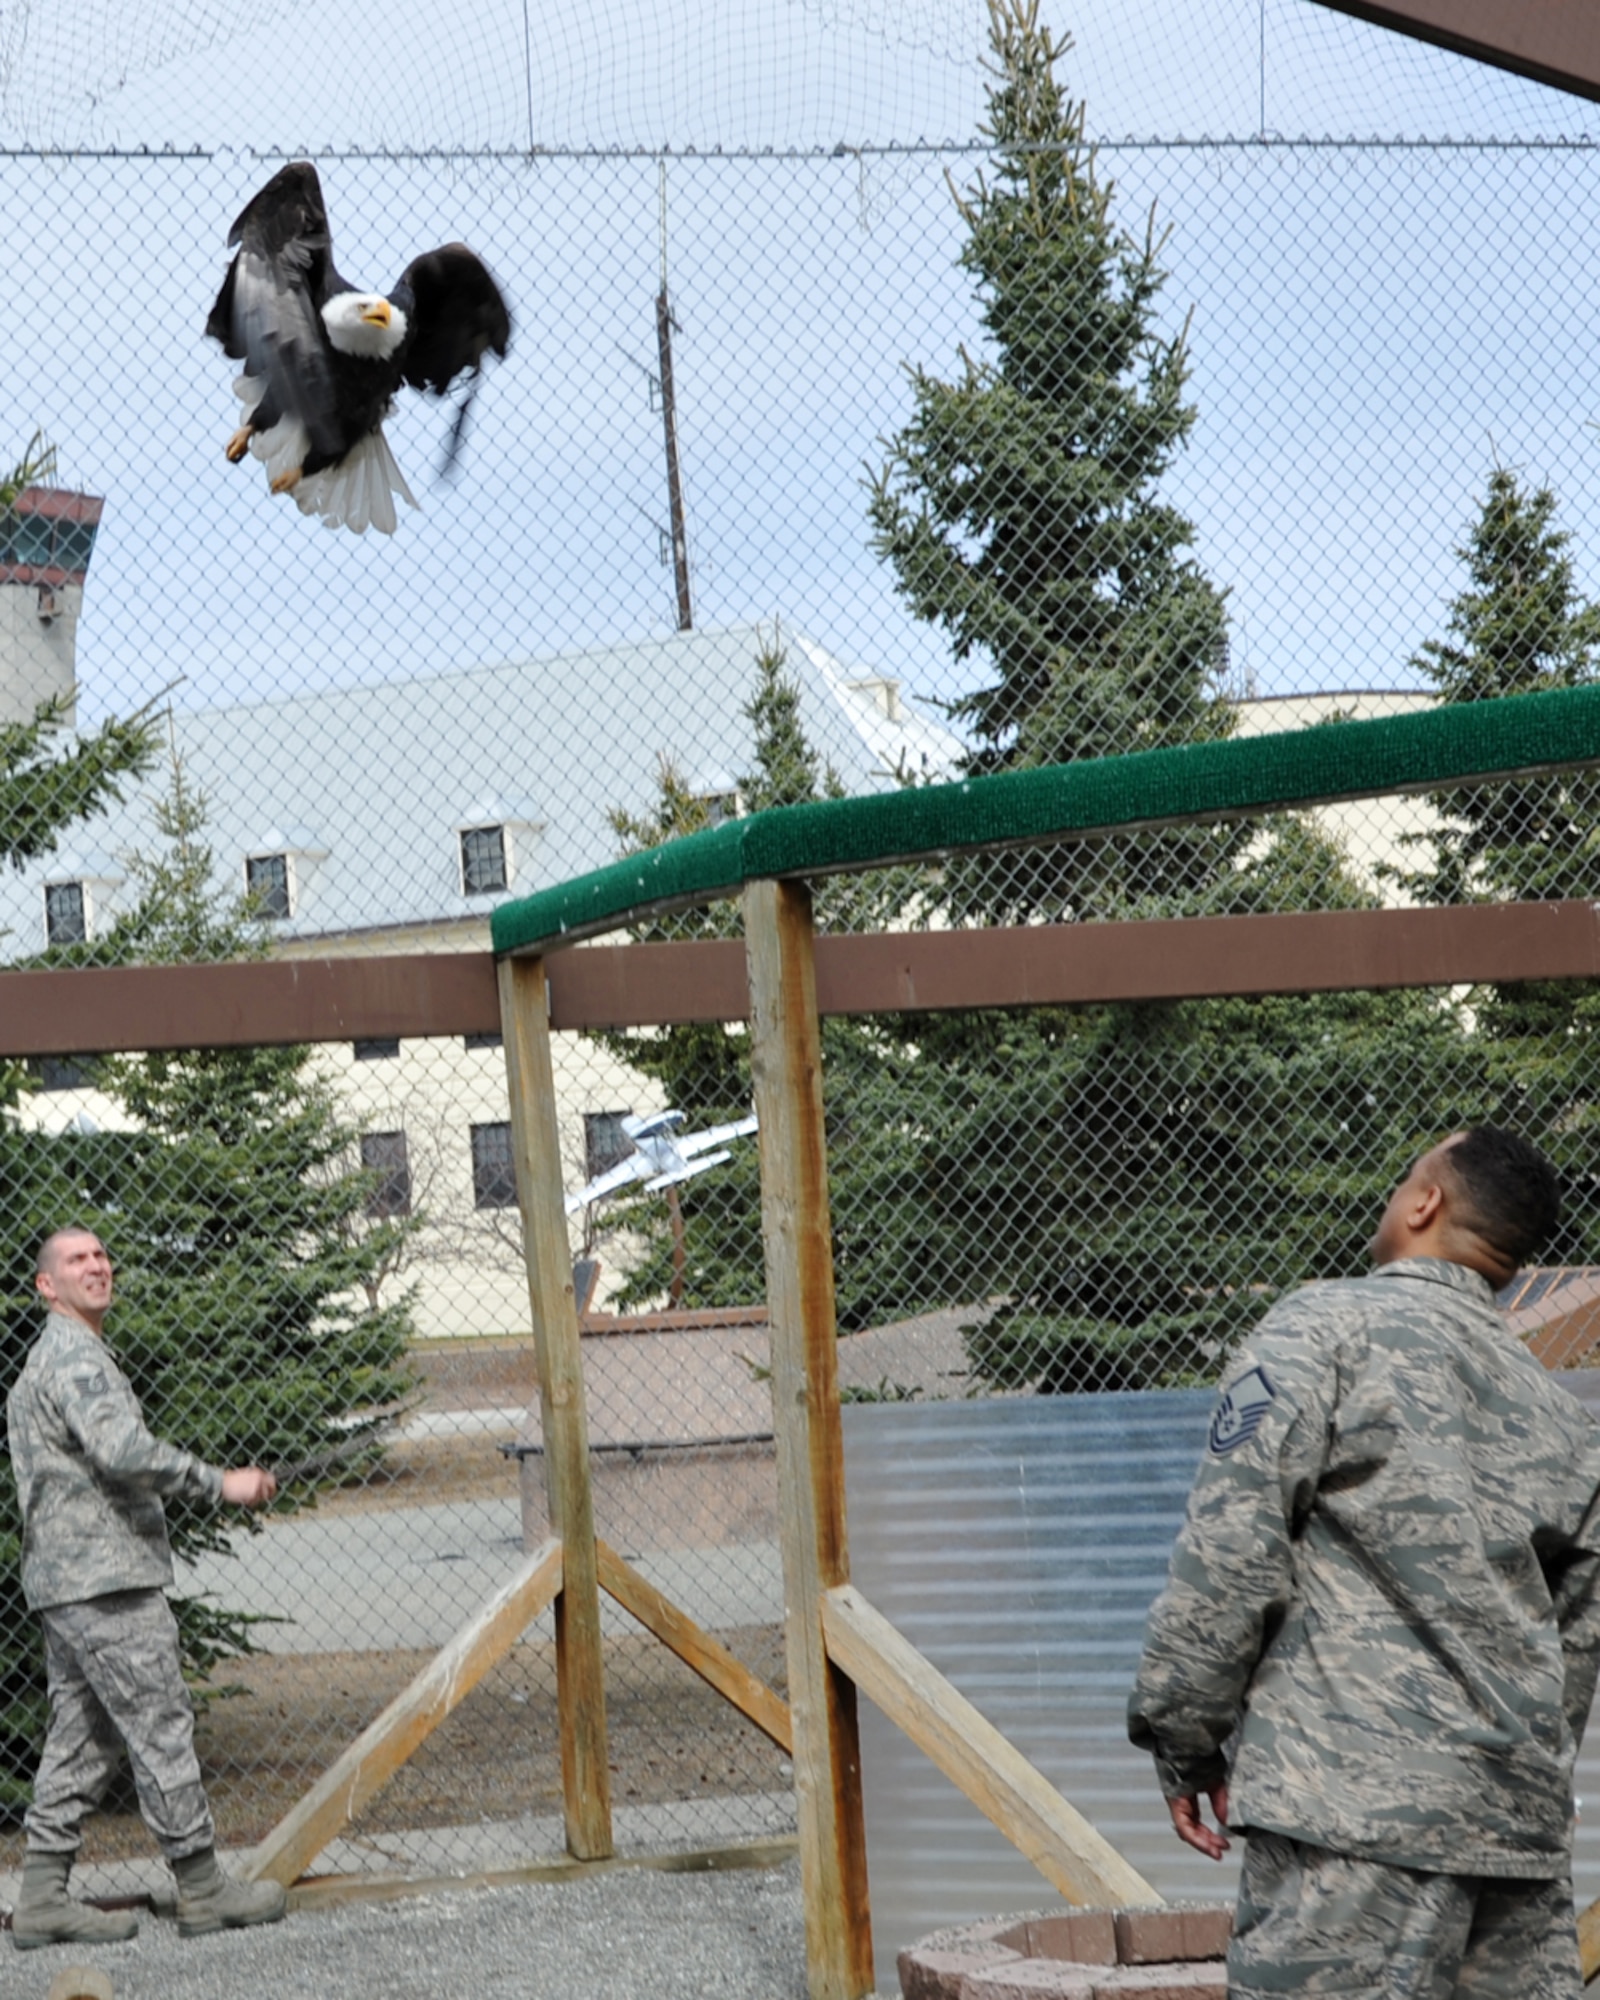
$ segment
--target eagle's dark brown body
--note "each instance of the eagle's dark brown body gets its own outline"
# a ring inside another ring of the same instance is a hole
[[[237,388],[246,418],[228,446],[236,462],[248,449],[267,463],[273,491],[293,492],[303,511],[319,513],[329,525],[395,527],[392,491],[412,499],[382,437],[382,423],[401,384],[443,395],[458,376],[479,374],[485,354],[506,355],[512,326],[505,300],[483,262],[462,244],[447,245],[414,259],[388,294],[364,293],[341,277],[332,262],[331,235],[316,169],[305,161],[282,168],[245,207],[228,238],[237,247],[204,329],[244,371]],[[452,434],[451,456],[461,435],[466,402]]]

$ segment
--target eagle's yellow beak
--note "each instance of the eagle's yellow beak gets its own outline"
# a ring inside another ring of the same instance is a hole
[[[391,325],[392,319],[391,307],[387,301],[380,299],[364,307],[361,312],[363,322],[387,328]]]

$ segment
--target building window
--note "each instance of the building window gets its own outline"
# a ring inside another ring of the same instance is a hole
[[[282,921],[292,915],[288,855],[283,853],[247,857],[245,864],[246,885],[257,916]]]
[[[45,885],[45,925],[47,942],[51,945],[66,945],[85,941],[87,937],[87,906],[83,882],[73,881]]]
[[[463,1048],[468,1051],[484,1049],[499,1049],[503,1047],[503,1036],[500,1030],[470,1032],[463,1035]]]
[[[92,1083],[94,1057],[86,1055],[48,1056],[33,1059],[29,1065],[37,1087],[42,1091],[55,1091],[84,1088]]]
[[[353,1056],[356,1061],[373,1061],[399,1058],[400,1053],[400,1038],[366,1038],[353,1041]]]
[[[503,825],[461,829],[460,845],[463,892],[469,896],[507,889],[508,885],[505,834]]]
[[[515,1207],[517,1200],[509,1121],[471,1125],[470,1131],[473,1177],[474,1204],[477,1209],[491,1209]]]
[[[0,566],[67,571],[69,581],[82,582],[92,551],[103,502],[92,496],[30,486],[17,495],[12,506],[0,512]]]
[[[378,1177],[366,1200],[365,1214],[380,1219],[401,1217],[411,1214],[412,1188],[406,1133],[402,1130],[369,1132],[360,1137],[361,1166]]]
[[[621,1110],[584,1113],[585,1180],[593,1180],[636,1151],[633,1141],[623,1129],[623,1120],[632,1114],[625,1108]]]

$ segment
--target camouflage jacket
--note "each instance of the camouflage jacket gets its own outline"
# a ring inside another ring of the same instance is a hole
[[[22,1583],[27,1604],[35,1609],[85,1600],[122,1590],[168,1587],[173,1574],[161,1494],[182,1495],[220,1503],[223,1474],[181,1448],[161,1442],[146,1429],[134,1391],[103,1343],[88,1326],[68,1314],[50,1314],[7,1401],[9,1445],[23,1517]]]
[[[1508,1331],[1485,1279],[1455,1263],[1416,1258],[1383,1266],[1364,1279],[1309,1286],[1274,1307],[1229,1371],[1163,1590],[1152,1610],[1128,1717],[1131,1740],[1152,1752],[1166,1797],[1229,1785],[1229,1824],[1278,1832],[1355,1856],[1451,1873],[1549,1879],[1569,1867],[1572,1769],[1594,1691],[1600,1628],[1600,1430]]]

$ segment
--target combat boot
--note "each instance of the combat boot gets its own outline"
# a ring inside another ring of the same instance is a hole
[[[55,1943],[96,1944],[126,1941],[138,1933],[137,1919],[128,1911],[105,1912],[71,1899],[66,1891],[74,1857],[70,1854],[29,1850],[24,1855],[20,1890],[12,1915],[12,1938],[15,1949],[28,1950]]]
[[[227,1928],[240,1928],[275,1922],[286,1913],[286,1891],[276,1882],[235,1883],[221,1870],[212,1847],[171,1862],[177,1882],[176,1916],[180,1936],[199,1936]]]

